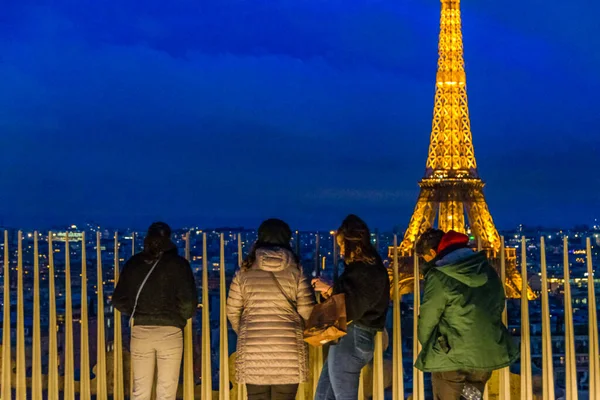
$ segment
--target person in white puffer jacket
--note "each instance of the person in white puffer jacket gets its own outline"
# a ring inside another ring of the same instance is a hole
[[[295,399],[299,384],[308,380],[308,351],[303,335],[304,322],[309,318],[315,303],[314,294],[290,245],[292,234],[291,230],[285,222],[277,219],[270,219],[263,222],[259,228],[257,240],[232,282],[227,302],[227,314],[234,330],[238,334],[236,368],[237,383],[246,384],[249,400],[291,400]]]

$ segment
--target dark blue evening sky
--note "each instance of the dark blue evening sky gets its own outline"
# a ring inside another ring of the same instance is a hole
[[[380,228],[406,227],[418,194],[417,182],[424,172],[432,115],[440,3],[436,0],[63,0],[46,1],[4,0],[0,11],[0,224],[31,227],[88,220],[119,226],[142,226],[159,217],[177,225],[253,225],[264,217],[281,216],[298,228],[333,228],[347,212],[355,212]],[[600,2],[595,0],[462,1],[468,89],[476,155],[492,213],[499,228],[521,223],[543,225],[589,223],[600,216]]]

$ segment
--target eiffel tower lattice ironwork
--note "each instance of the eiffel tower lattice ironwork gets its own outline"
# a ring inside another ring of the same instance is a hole
[[[414,212],[399,248],[399,253],[404,256],[409,256],[419,235],[434,225],[437,217],[438,229],[465,232],[465,218],[467,218],[473,235],[480,238],[483,248],[493,257],[498,256],[501,246],[500,237],[496,229],[483,193],[484,182],[479,176],[474,151],[467,100],[466,79],[464,64],[460,6],[460,0],[441,0],[441,15],[439,41],[439,55],[436,82],[434,113],[425,175],[419,183],[421,189]],[[516,249],[506,249],[507,273],[507,296],[512,297],[520,297],[522,279],[516,268]],[[529,293],[528,297],[532,297],[534,293]]]

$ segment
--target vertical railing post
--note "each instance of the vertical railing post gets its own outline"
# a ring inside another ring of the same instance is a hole
[[[365,386],[364,382],[365,376],[365,369],[364,367],[360,374],[359,380],[358,399],[356,400],[364,400],[366,399],[365,392]]]
[[[312,397],[313,399],[317,389],[319,378],[323,369],[324,361],[323,347],[319,346],[320,347],[312,347],[309,351],[309,361],[313,376],[313,390]],[[315,264],[314,277],[320,277],[322,273],[320,267],[320,236],[319,232],[315,232]],[[321,302],[321,295],[316,293],[317,302]],[[361,383],[363,378],[363,374],[361,374]]]
[[[17,399],[26,399],[26,375],[25,352],[24,309],[23,286],[23,265],[22,232],[19,230],[18,235],[17,272],[17,327],[17,345],[16,350],[17,354],[16,367],[16,393]]]
[[[203,243],[202,262],[203,266],[202,277],[202,350],[202,362],[201,369],[202,378],[201,380],[202,400],[212,400],[212,384],[211,361],[210,317],[208,276],[208,262],[207,241],[207,237],[206,233],[203,233]]]
[[[194,400],[194,395],[195,383],[194,379],[193,356],[193,317],[187,320],[184,332],[184,343],[183,390],[184,400]],[[188,231],[185,236],[185,257],[189,262],[191,261],[190,232]]]
[[[527,250],[526,237],[521,237],[521,272],[522,280],[521,303],[521,400],[533,400],[532,387],[531,357],[530,340],[530,333],[529,304],[527,295],[528,283],[527,258]]]
[[[339,274],[339,268],[338,261],[339,263],[338,253],[337,234],[334,230],[332,233],[332,238],[333,242],[332,246],[333,260],[333,277],[335,283],[338,280]]]
[[[70,246],[69,233],[67,230],[65,237],[65,316],[65,336],[64,361],[65,365],[64,372],[64,396],[65,400],[73,400],[75,397],[74,357],[73,321],[72,309],[71,276],[70,253]]]
[[[483,396],[483,400],[488,400],[489,398],[490,382],[488,381],[485,386]],[[477,252],[481,252],[483,248],[482,245],[482,241],[481,236],[477,236]]]
[[[309,349],[309,359],[310,365],[312,369],[313,381],[313,385],[312,398],[314,398],[318,385],[320,375],[321,375],[324,363],[323,351],[323,347],[320,346],[318,347],[311,346]],[[361,373],[361,380],[363,379],[363,375]]]
[[[540,237],[541,283],[542,331],[542,349],[543,399],[555,399],[553,360],[551,330],[549,304],[548,291],[547,268],[546,256],[545,237]]]
[[[237,236],[238,256],[238,268],[241,268],[243,261],[243,244],[242,240],[241,233],[238,233]]]
[[[241,233],[237,233],[238,256],[238,268],[241,269],[243,261],[243,245]],[[246,384],[237,383],[237,400],[246,400],[247,396]],[[301,384],[300,386],[299,393],[303,392],[303,388]]]
[[[488,400],[489,398],[489,391],[490,385],[489,380],[484,387],[483,400]],[[477,236],[477,252],[481,252],[482,250],[482,241],[481,236]]]
[[[398,246],[398,238],[397,234],[394,234],[394,247],[393,270],[393,283],[392,281],[393,297],[392,299],[393,303],[393,338],[392,342],[393,348],[393,379],[392,396],[393,400],[404,400],[403,358],[402,350],[401,321],[401,316],[399,286],[399,269]]]
[[[113,307],[114,331],[113,368],[113,396],[114,400],[124,400],[124,378],[123,355],[122,328],[122,321],[120,311]],[[120,251],[118,231],[115,231],[114,236],[114,286],[117,286],[120,276]]]
[[[578,391],[576,365],[576,360],[574,342],[574,336],[573,315],[570,276],[570,267],[568,249],[568,236],[563,237],[563,256],[564,278],[564,304],[565,326],[565,387],[566,389],[565,398],[571,400],[578,400]]]
[[[102,262],[101,239],[101,235],[98,231],[96,237],[97,261],[97,354],[96,377],[97,386],[96,393],[96,400],[107,400],[106,361],[105,326],[104,294],[103,287],[103,273]]]
[[[321,276],[321,265],[320,236],[319,232],[315,232],[315,271],[317,276]]]
[[[134,256],[136,253],[136,234],[134,231],[132,234],[132,240],[131,238],[132,244],[132,251],[131,255]]]
[[[418,255],[414,249],[413,254],[413,266],[414,282],[413,323],[413,362],[416,362],[418,355],[422,349],[418,339],[418,321],[420,310],[420,272]],[[424,385],[423,372],[413,367],[413,400],[425,400],[424,391]]]
[[[48,382],[48,400],[59,400],[58,367],[58,359],[57,325],[56,306],[55,273],[54,259],[53,234],[50,230],[48,234],[48,244],[49,248],[48,253],[49,283],[49,341]]]
[[[4,269],[3,273],[4,277],[3,298],[3,319],[2,364],[2,399],[11,399],[12,381],[12,370],[11,339],[11,331],[10,288],[10,261],[9,252],[8,231],[4,230]]]
[[[129,379],[130,384],[129,386],[129,390],[130,398],[133,398],[134,381],[133,368],[133,363],[131,353],[131,345],[130,348],[130,358]],[[136,233],[132,231],[131,245],[132,249],[131,252],[131,256],[134,256],[136,253]],[[130,334],[131,336],[131,331]]]
[[[316,364],[315,359],[315,352],[313,346],[308,346],[308,367],[310,371],[310,374],[313,378],[311,384],[313,385],[310,388],[308,400],[313,400],[315,395],[320,375],[321,374],[317,374],[315,367]]]
[[[374,356],[373,360],[372,395],[372,400],[384,400],[384,386],[383,373],[384,375],[383,366],[383,336],[382,332],[378,332],[375,337]]]
[[[220,317],[220,385],[219,390],[220,400],[230,400],[229,391],[229,360],[228,337],[228,328],[226,308],[227,296],[224,242],[224,235],[222,232],[220,236]]]
[[[489,400],[490,382],[488,381],[485,386],[483,396],[483,400]],[[483,248],[482,245],[482,241],[481,236],[477,236],[477,252],[481,252]]]
[[[32,369],[32,389],[31,396],[32,400],[42,400],[42,368],[41,345],[41,323],[40,300],[40,284],[39,257],[38,236],[38,232],[34,231],[34,273],[33,318]]]
[[[511,393],[510,384],[510,371],[509,367],[505,367],[499,371],[499,400],[510,400]],[[504,236],[501,236],[500,247],[500,276],[502,284],[506,292],[506,257],[505,240]],[[502,315],[502,320],[505,326],[508,327],[508,318],[506,302],[505,301],[504,309]]]
[[[600,400],[600,354],[598,332],[597,306],[595,292],[594,276],[595,276],[592,262],[591,241],[589,237],[586,240],[586,253],[588,284],[588,309],[589,349],[589,386],[590,400]]]
[[[483,400],[488,400],[489,396],[489,389],[490,385],[488,381],[485,386],[483,396]],[[476,243],[477,241],[477,252],[481,252],[482,250],[482,243],[481,236],[477,236]]]
[[[80,339],[80,387],[79,394],[82,399],[91,398],[90,375],[89,342],[89,322],[88,317],[87,264],[86,239],[85,232],[82,232],[81,249],[81,313],[80,318],[81,322]]]

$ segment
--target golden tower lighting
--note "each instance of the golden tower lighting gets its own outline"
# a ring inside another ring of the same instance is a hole
[[[482,248],[497,257],[501,247],[500,237],[496,229],[483,193],[484,182],[479,176],[474,151],[468,107],[463,51],[460,5],[460,0],[441,0],[441,12],[439,42],[439,51],[433,119],[425,174],[419,183],[421,190],[411,219],[399,249],[402,256],[409,256],[419,235],[429,228],[433,227],[436,220],[439,229],[465,232],[465,223],[467,218],[473,235],[479,238]],[[513,249],[506,249],[512,252],[507,256],[507,294],[512,297],[519,297],[521,290],[521,278],[516,268],[516,255]],[[393,257],[393,248],[390,248],[390,258]]]

